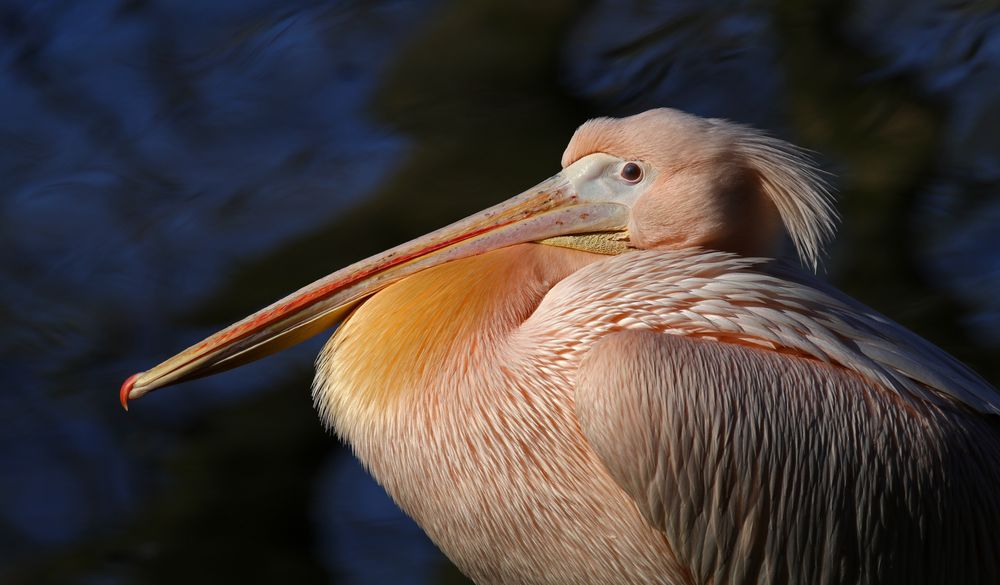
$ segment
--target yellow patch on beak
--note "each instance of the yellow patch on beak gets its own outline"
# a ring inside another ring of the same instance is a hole
[[[616,231],[552,237],[538,242],[547,245],[573,249],[604,255],[619,255],[630,249],[629,242],[629,235],[627,231]]]

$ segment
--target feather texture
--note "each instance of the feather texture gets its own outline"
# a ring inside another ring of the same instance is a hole
[[[632,330],[605,335],[586,355],[578,373],[576,407],[583,432],[616,481],[633,499],[651,524],[662,530],[696,583],[728,584],[759,583],[875,583],[884,584],[995,583],[1000,579],[1000,540],[992,532],[1000,522],[1000,438],[994,421],[969,416],[962,411],[923,403],[900,409],[897,397],[842,369],[752,347]]]
[[[317,404],[385,488],[464,572],[480,583],[743,583],[823,583],[907,582],[899,564],[940,545],[949,562],[983,561],[967,568],[968,583],[996,569],[981,557],[998,548],[996,534],[985,534],[999,504],[997,392],[968,369],[903,328],[791,268],[769,261],[695,249],[634,251],[610,258],[528,243],[419,273],[455,299],[443,306],[431,295],[410,297],[395,320],[368,319],[394,305],[394,295],[420,280],[391,286],[363,305],[326,347],[320,359],[314,393]],[[589,383],[585,361],[597,359],[602,342],[627,334],[640,334],[717,348],[712,352],[616,352],[603,369],[608,376],[644,370],[663,384]],[[494,327],[447,326],[450,335],[440,337],[420,321],[450,305],[468,307],[467,294],[490,316],[501,305],[519,306]],[[418,332],[446,350],[426,350],[422,360],[392,360],[385,351],[404,352]],[[407,343],[371,346],[369,340],[395,337]],[[366,387],[385,397],[375,408]],[[584,403],[603,391],[604,405]]]
[[[896,323],[814,279],[771,260],[737,257],[731,254],[693,250],[637,251],[588,266],[554,288],[536,313],[541,328],[554,327],[556,322],[587,323],[582,339],[566,340],[565,344],[585,349],[599,336],[622,329],[647,329],[678,335],[716,339],[724,342],[757,346],[833,364],[852,371],[904,399],[960,404],[981,413],[1000,414],[1000,394],[979,376],[952,357]],[[570,352],[557,351],[565,360]]]

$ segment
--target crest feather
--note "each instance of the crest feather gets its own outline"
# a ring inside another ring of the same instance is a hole
[[[820,170],[806,151],[782,140],[769,136],[749,127],[722,120],[711,120],[733,137],[735,150],[758,176],[763,191],[773,202],[803,264],[816,270],[825,246],[834,236],[838,217],[832,203],[832,194]]]

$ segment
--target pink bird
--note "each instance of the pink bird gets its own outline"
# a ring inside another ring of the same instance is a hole
[[[478,583],[662,583],[679,584],[1000,583],[1000,394],[969,368],[906,329],[775,257],[784,238],[791,238],[803,263],[814,267],[836,222],[827,192],[810,163],[795,147],[738,124],[661,109],[622,119],[596,119],[581,125],[564,153],[561,172],[513,199],[323,278],[125,382],[122,403],[161,387],[243,364],[340,324],[318,358],[312,397],[324,423],[347,441],[377,480],[464,573]]]

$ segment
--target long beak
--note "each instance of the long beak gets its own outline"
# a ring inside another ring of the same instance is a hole
[[[258,359],[305,340],[339,323],[360,302],[387,286],[423,269],[514,244],[539,241],[573,235],[624,232],[630,210],[623,203],[581,195],[580,185],[593,178],[600,169],[602,160],[588,160],[602,155],[591,155],[518,196],[431,233],[349,266],[315,282],[211,336],[147,371],[128,377],[120,391],[121,404],[127,410],[128,401],[162,387],[223,371]]]

